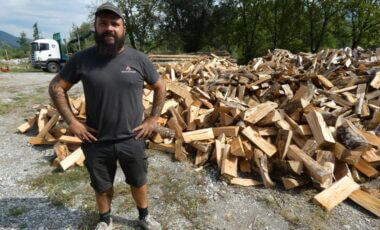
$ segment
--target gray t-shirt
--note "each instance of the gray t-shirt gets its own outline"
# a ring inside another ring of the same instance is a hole
[[[61,78],[73,84],[82,81],[85,95],[86,103],[87,125],[99,131],[96,135],[99,141],[112,141],[126,139],[134,136],[136,134],[132,130],[136,127],[141,124],[143,112],[142,99],[144,80],[149,84],[153,84],[160,78],[152,63],[145,54],[131,48],[125,48],[124,51],[113,58],[106,58],[98,54],[95,47],[91,47],[76,54],[71,58],[59,74]]]

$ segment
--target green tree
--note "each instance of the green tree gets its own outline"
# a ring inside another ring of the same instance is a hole
[[[347,18],[348,24],[350,28],[351,46],[353,49],[360,45],[367,45],[363,43],[365,39],[374,36],[378,38],[380,34],[379,35],[380,25],[380,0],[363,0],[359,1],[355,0],[351,0],[346,3],[345,8],[345,18]]]
[[[20,34],[19,40],[16,42],[18,42],[20,46],[19,50],[21,51],[25,58],[28,55],[29,51],[30,45],[26,37],[26,34],[23,30]]]
[[[161,15],[162,11],[161,6],[162,6],[160,1],[144,0],[115,0],[115,2],[123,12],[124,14],[127,31],[127,36],[130,44],[133,48],[138,49],[142,51],[148,52],[162,45],[166,38],[162,34],[162,24]]]
[[[165,28],[171,36],[175,36],[182,44],[185,52],[197,52],[209,42],[208,34],[214,29],[211,24],[214,5],[214,0],[189,0],[185,1],[179,0],[162,0],[165,24]]]
[[[37,22],[36,21],[33,25],[33,39],[36,40],[42,38],[40,37],[40,33],[39,31]]]
[[[93,35],[93,24],[89,22],[84,22],[78,27],[77,25],[73,24],[70,33],[69,37],[69,41],[67,43],[68,48],[69,52],[70,52],[74,53],[86,48],[93,46],[95,42],[92,35]]]

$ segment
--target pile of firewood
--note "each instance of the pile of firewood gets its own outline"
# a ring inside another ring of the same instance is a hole
[[[303,53],[293,54],[286,50],[274,50],[263,57],[254,59],[247,66],[240,66],[216,55],[203,56],[191,61],[156,66],[158,71],[166,82],[168,94],[156,132],[151,138],[148,148],[170,152],[178,161],[192,161],[199,168],[206,164],[213,164],[220,170],[220,174],[232,184],[247,186],[263,185],[268,188],[280,182],[287,190],[307,184],[311,184],[324,191],[314,196],[313,201],[330,210],[348,197],[376,215],[380,217],[380,192],[379,173],[377,169],[380,165],[380,137],[376,136],[375,129],[380,122],[380,48],[375,52],[360,49],[352,50],[348,48],[339,50],[324,50],[316,54]],[[51,106],[40,109],[39,116],[29,120],[24,126],[28,128],[37,123],[40,130],[37,136],[30,139],[30,144],[60,143],[55,145],[55,150],[67,153],[80,145],[80,139],[69,136],[69,131],[61,126],[56,111]],[[145,108],[145,115],[149,115],[153,100],[153,91],[145,86],[143,104]],[[80,98],[71,101],[73,111],[81,118],[85,119],[84,100]],[[73,164],[81,158],[79,153],[69,162]],[[73,154],[62,160],[57,152],[57,161],[61,164]]]

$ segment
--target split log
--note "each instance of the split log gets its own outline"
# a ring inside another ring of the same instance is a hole
[[[256,145],[265,153],[270,157],[274,155],[277,151],[277,148],[272,144],[268,142],[264,139],[254,130],[249,126],[250,127],[245,128],[242,132],[248,139]]]
[[[360,187],[357,183],[354,182],[352,178],[346,176],[332,184],[330,187],[324,190],[320,193],[313,197],[313,202],[320,205],[328,211],[330,211],[337,205],[343,201],[350,196],[351,193],[361,188]]]
[[[296,146],[294,145],[290,145],[288,150],[288,154],[287,155],[290,159],[303,162],[304,166],[308,169],[309,174],[317,181],[321,184],[325,183],[325,181],[329,179],[331,175],[332,174],[327,171],[313,159]]]

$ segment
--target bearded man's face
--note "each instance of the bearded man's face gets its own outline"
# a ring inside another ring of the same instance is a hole
[[[123,49],[125,40],[125,27],[122,19],[117,15],[111,12],[103,12],[97,16],[95,20],[95,34],[94,36],[98,53],[104,56],[109,57],[114,57]]]

